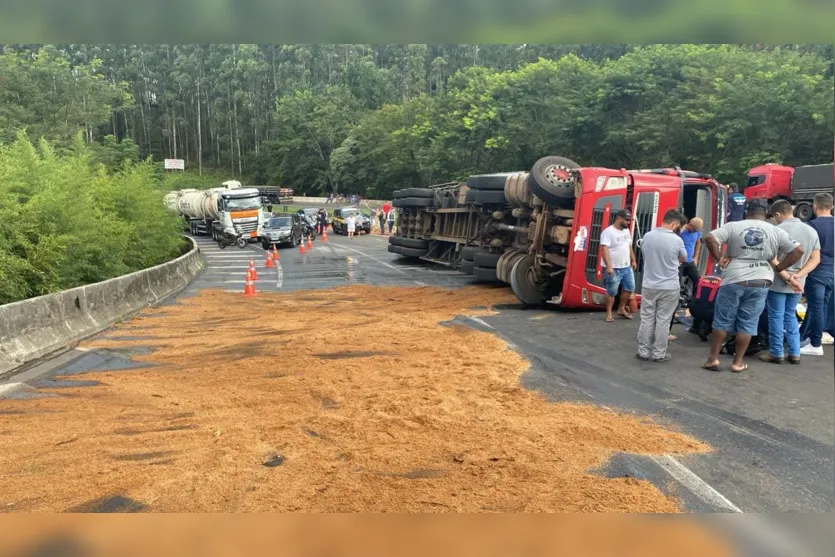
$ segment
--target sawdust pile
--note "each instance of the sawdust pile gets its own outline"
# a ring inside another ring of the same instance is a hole
[[[55,390],[61,397],[0,401],[0,474],[5,478],[1,501],[9,510],[40,511],[84,510],[91,501],[118,495],[136,503],[138,510],[167,512],[306,511],[468,511],[587,511],[674,512],[680,507],[648,483],[629,478],[605,479],[589,473],[614,451],[645,453],[689,453],[709,450],[704,444],[643,420],[584,405],[552,404],[518,385],[527,362],[492,335],[461,326],[439,324],[463,313],[474,315],[482,308],[511,301],[507,290],[351,287],[246,298],[230,293],[206,291],[177,305],[155,308],[90,343],[88,347],[156,346],[154,353],[133,359],[162,365],[142,369],[72,376],[101,381],[100,386]],[[131,335],[153,336],[152,340],[118,340]]]

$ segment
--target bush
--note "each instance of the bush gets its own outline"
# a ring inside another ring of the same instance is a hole
[[[68,154],[58,156],[47,142],[41,141],[36,148],[22,132],[14,143],[0,148],[0,304],[100,281],[162,263],[178,255],[183,244],[180,219],[165,210],[162,193],[151,162],[125,163],[119,171],[111,173],[102,165],[94,162],[94,154],[79,136]]]

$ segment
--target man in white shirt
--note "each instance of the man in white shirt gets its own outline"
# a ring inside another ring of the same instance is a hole
[[[632,316],[627,310],[627,303],[630,297],[635,290],[634,271],[637,267],[632,242],[632,237],[628,227],[631,214],[627,209],[616,211],[614,223],[603,231],[600,238],[600,251],[605,272],[605,285],[607,293],[606,313],[606,321],[612,323],[614,302],[618,292],[618,288],[622,287],[617,313],[621,317],[632,320]]]
[[[348,239],[353,239],[355,231],[356,225],[356,220],[355,215],[352,213],[347,216],[345,220],[346,229],[348,234]]]

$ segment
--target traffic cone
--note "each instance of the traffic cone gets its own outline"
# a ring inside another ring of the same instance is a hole
[[[273,246],[272,252],[273,256],[273,259],[276,261],[280,260],[279,252],[277,250],[274,244]]]
[[[307,244],[307,248],[310,249],[313,247],[312,241],[312,237],[310,236],[308,236]]]
[[[265,267],[268,268],[274,268],[275,266],[272,257],[271,253],[268,250],[266,253],[266,263]]]
[[[327,242],[327,231],[326,227],[323,227],[322,232],[322,242]]]
[[[256,296],[256,292],[254,282],[250,279],[250,274],[248,271],[245,282],[244,297],[252,297]]]
[[[250,260],[249,272],[250,271],[251,278],[253,281],[257,281],[258,279],[257,271],[256,271],[252,257]]]
[[[306,252],[304,244],[304,240],[302,238],[302,240],[299,244],[299,252],[300,254],[304,254]]]

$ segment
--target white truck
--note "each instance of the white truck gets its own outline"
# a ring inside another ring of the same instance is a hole
[[[204,190],[185,189],[167,194],[164,199],[166,206],[182,215],[188,224],[192,235],[211,235],[213,240],[218,240],[225,232],[233,234],[239,229],[252,240],[256,240],[264,222],[264,216],[261,210],[261,197],[258,188],[242,188],[239,181],[231,180],[223,183],[223,187]]]

